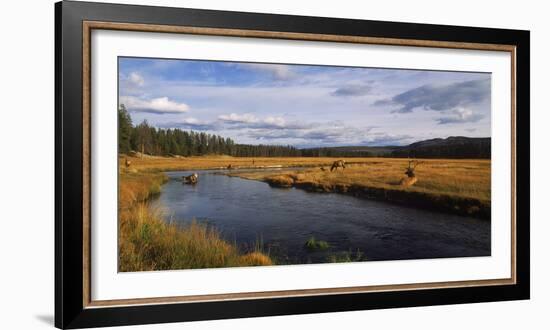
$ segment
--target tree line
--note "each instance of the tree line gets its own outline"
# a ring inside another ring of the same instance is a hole
[[[445,140],[440,139],[421,141],[407,146],[399,147],[325,147],[301,149],[292,146],[276,145],[260,145],[238,144],[230,138],[225,138],[219,135],[202,132],[187,131],[179,129],[167,129],[151,127],[146,121],[134,126],[130,116],[123,104],[118,108],[119,139],[119,153],[127,154],[133,151],[159,156],[176,156],[227,155],[241,157],[402,157],[425,158],[483,158],[490,159],[491,155],[490,138],[479,138],[451,137]]]
[[[320,147],[318,148],[313,148],[301,149],[300,153],[302,157],[372,157],[380,155],[373,152],[362,150],[349,150],[343,149],[336,147]]]
[[[179,129],[166,129],[153,127],[146,121],[134,126],[130,116],[124,105],[120,105],[118,111],[118,126],[119,134],[118,138],[119,148],[119,153],[129,154],[132,150],[146,154],[160,156],[172,156],[176,155],[185,156],[220,155],[220,154],[242,157],[271,157],[300,156],[300,150],[291,146],[267,145],[257,145],[237,144],[230,138],[225,138],[219,135],[202,132],[187,131]]]
[[[491,142],[489,138],[486,139],[470,139],[466,142],[462,144],[448,144],[433,146],[415,146],[413,145],[393,150],[389,156],[398,158],[401,157],[424,158],[453,158],[462,159],[466,158],[471,159],[491,159]]]

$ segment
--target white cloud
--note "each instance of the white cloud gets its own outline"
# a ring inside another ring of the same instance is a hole
[[[139,95],[142,91],[142,90],[145,85],[145,80],[142,75],[137,72],[132,72],[125,74],[121,73],[119,76],[120,82],[120,87],[121,91],[124,91],[124,95]]]
[[[218,118],[223,121],[230,123],[255,123],[259,121],[259,119],[253,115],[245,113],[246,114],[240,114],[232,113],[228,115],[220,115]]]
[[[371,126],[363,127],[357,127],[345,125],[340,123],[326,122],[307,126],[307,128],[293,129],[272,129],[268,128],[254,129],[247,131],[246,134],[252,139],[259,140],[264,143],[287,144],[295,144],[304,147],[367,145],[377,146],[382,145],[401,145],[415,141],[412,136],[404,134],[391,134],[384,132],[372,132],[376,127]]]
[[[217,128],[217,123],[204,121],[191,117],[180,119],[174,121],[165,122],[157,124],[161,127],[166,128],[174,128],[187,129],[203,131],[213,130]]]
[[[144,85],[144,79],[141,75],[136,72],[132,72],[129,76],[128,78],[129,82],[130,82],[136,85],[136,86],[140,86],[140,87]]]
[[[269,116],[265,118],[259,118],[250,113],[241,114],[231,113],[230,115],[219,115],[217,119],[230,126],[227,129],[243,129],[247,128],[252,129],[303,129],[311,127],[311,124],[302,123],[300,122],[288,122],[285,118],[278,116]]]
[[[293,78],[295,74],[288,65],[274,64],[247,63],[241,65],[243,67],[263,72],[270,73],[275,79],[280,80],[287,80]]]
[[[465,123],[471,123],[476,122],[482,119],[483,115],[475,113],[470,109],[463,108],[457,108],[448,113],[450,114],[436,119],[439,124],[444,124]]]
[[[198,119],[191,117],[187,118],[184,118],[182,121],[183,123],[188,124],[198,124],[201,122]]]
[[[265,124],[271,125],[279,127],[284,127],[286,126],[286,122],[284,118],[280,117],[267,117],[264,121]]]
[[[162,97],[150,99],[144,99],[132,96],[120,96],[120,103],[125,105],[128,110],[132,112],[143,112],[160,114],[171,113],[180,113],[187,112],[189,109],[188,104],[176,102],[171,100],[166,97]]]

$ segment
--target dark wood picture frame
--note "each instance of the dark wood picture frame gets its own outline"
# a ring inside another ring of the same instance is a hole
[[[528,299],[530,286],[529,235],[529,165],[530,161],[529,122],[529,66],[530,38],[527,31],[356,20],[156,7],[63,1],[55,4],[56,127],[55,254],[56,258],[55,325],[60,328],[75,328],[278,315],[314,313],[430,305]],[[90,141],[90,36],[93,29],[178,33],[377,44],[510,51],[512,60],[512,171],[511,175],[512,193],[512,278],[504,279],[387,286],[288,291],[183,297],[155,298],[119,301],[93,302],[90,298],[90,151],[92,147]]]

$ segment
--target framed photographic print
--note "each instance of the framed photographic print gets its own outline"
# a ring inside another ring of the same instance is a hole
[[[529,31],[278,15],[63,1],[56,5],[56,327],[72,328],[169,322],[509,300],[529,298]]]

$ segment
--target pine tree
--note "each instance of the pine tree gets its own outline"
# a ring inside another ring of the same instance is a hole
[[[124,105],[125,104],[121,104],[118,108],[118,132],[119,136],[118,138],[119,144],[118,149],[119,147],[119,153],[128,153],[131,149],[131,145],[130,141],[132,132],[132,123],[131,118],[129,114]]]

